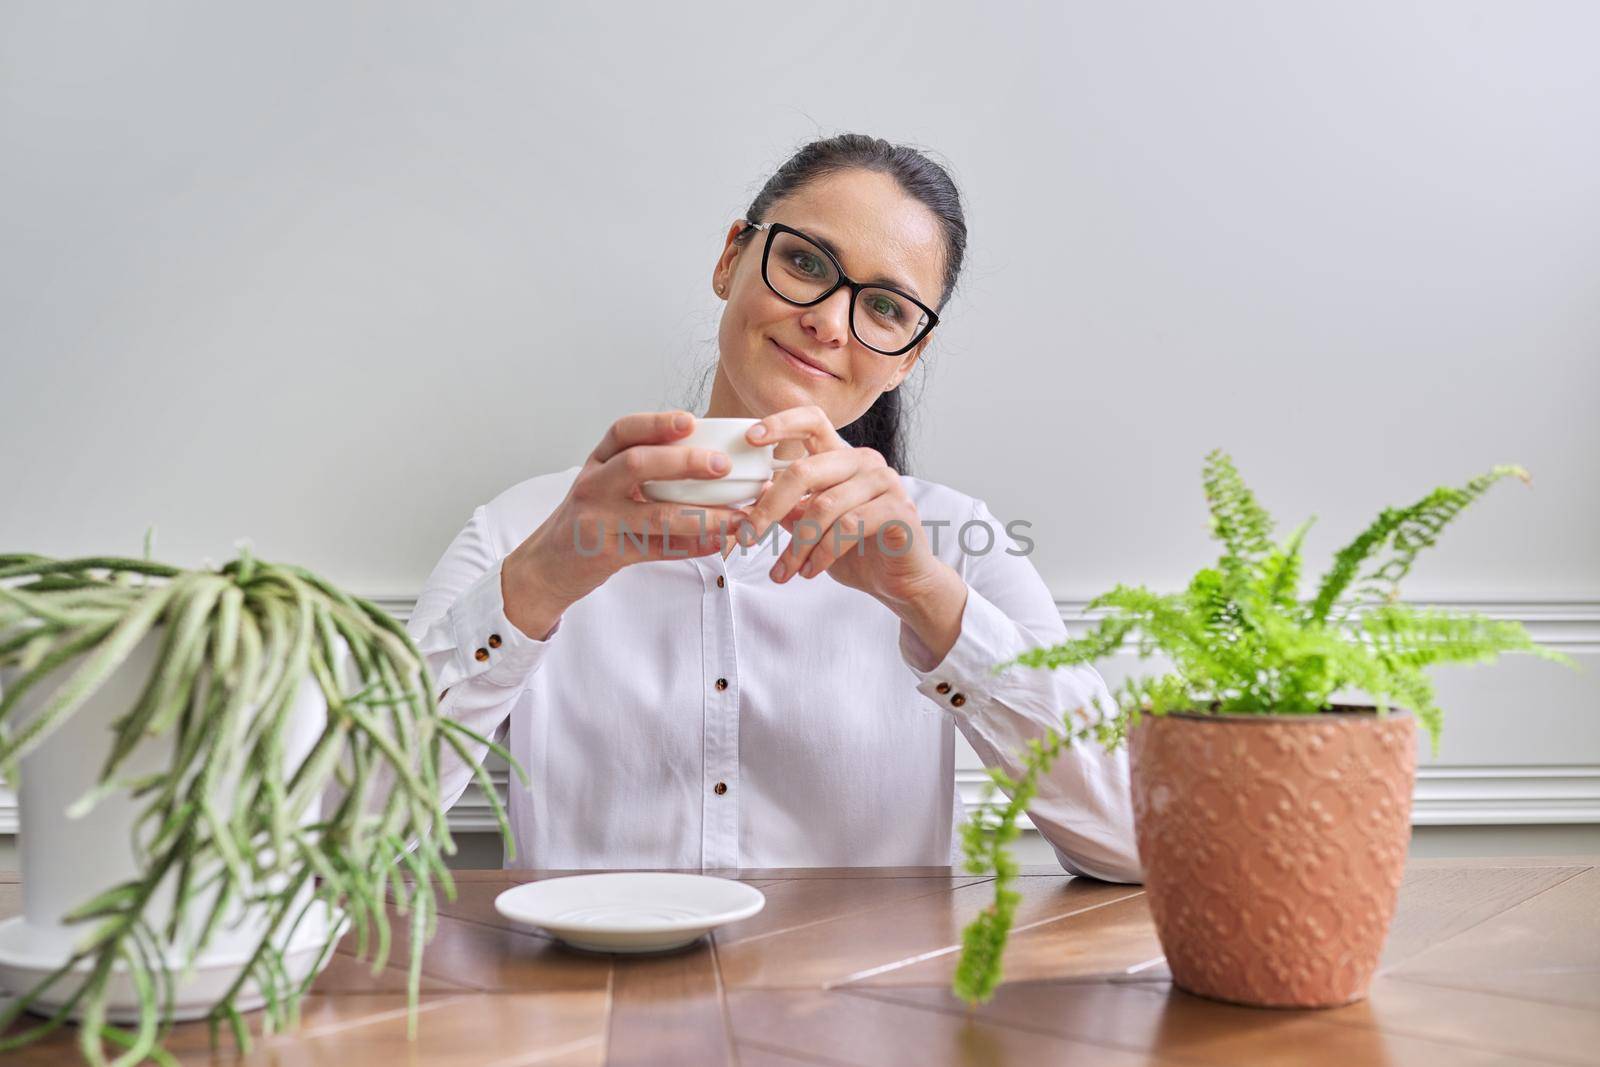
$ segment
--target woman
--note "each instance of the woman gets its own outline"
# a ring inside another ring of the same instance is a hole
[[[954,783],[954,729],[960,730],[987,765],[1020,775],[1018,753],[1070,711],[1110,698],[1094,668],[988,671],[996,662],[1066,635],[1057,610],[1037,572],[980,499],[904,473],[897,388],[921,356],[960,271],[967,233],[958,193],[944,170],[914,150],[848,134],[804,147],[773,176],[730,232],[712,275],[712,290],[727,302],[719,333],[720,358],[705,417],[759,417],[750,438],[793,460],[745,510],[650,504],[638,490],[645,479],[718,478],[728,467],[726,454],[673,444],[694,424],[689,412],[639,413],[618,419],[582,465],[525,480],[476,510],[432,573],[408,625],[439,684],[444,711],[482,733],[499,732],[528,774],[527,786],[512,778],[509,804],[519,863],[546,868],[715,868],[960,864],[961,803]],[[1067,871],[1115,881],[1139,880],[1124,756],[1083,748],[1062,753],[1029,812]],[[451,803],[465,790],[471,769],[452,763],[441,782]],[[648,524],[659,533],[644,546],[620,534]]]

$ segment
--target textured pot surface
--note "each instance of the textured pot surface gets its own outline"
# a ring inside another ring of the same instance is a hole
[[[1391,922],[1407,852],[1416,757],[1415,719],[1402,711],[1383,716],[1352,711],[1334,714],[1263,716],[1170,715],[1144,718],[1129,737],[1137,839],[1155,923],[1176,985],[1203,996],[1259,1006],[1320,1008],[1364,998]]]

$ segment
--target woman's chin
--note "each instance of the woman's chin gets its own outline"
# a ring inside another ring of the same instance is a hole
[[[763,415],[798,406],[802,406],[819,402],[816,392],[803,381],[767,381],[760,390],[755,407],[762,410]]]

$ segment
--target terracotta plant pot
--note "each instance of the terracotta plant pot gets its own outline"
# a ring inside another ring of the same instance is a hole
[[[1408,847],[1416,752],[1415,719],[1402,710],[1380,717],[1372,707],[1337,706],[1333,712],[1302,715],[1219,715],[1180,713],[1144,717],[1130,735],[1131,783],[1138,845],[1154,920],[1175,983],[1189,992],[1229,1002],[1268,1007],[1330,1007],[1365,998],[1393,914]]]

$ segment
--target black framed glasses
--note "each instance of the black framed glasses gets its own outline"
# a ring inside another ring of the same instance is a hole
[[[849,322],[851,334],[866,347],[885,356],[901,355],[919,343],[940,320],[935,312],[911,295],[889,285],[860,283],[846,276],[834,255],[815,239],[781,223],[756,223],[743,220],[748,228],[768,232],[762,256],[762,278],[772,292],[789,303],[803,307],[819,304],[841,287],[848,287],[852,295]]]

